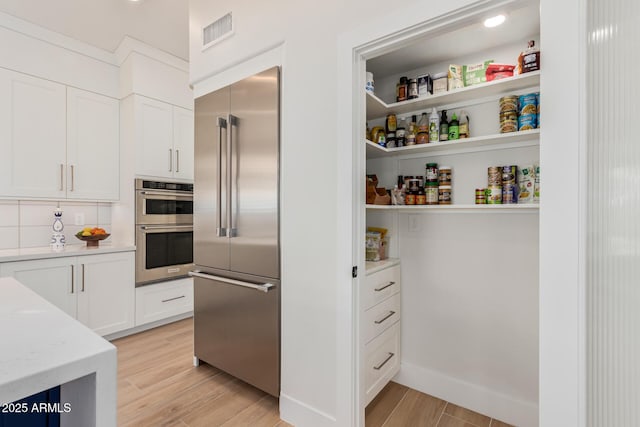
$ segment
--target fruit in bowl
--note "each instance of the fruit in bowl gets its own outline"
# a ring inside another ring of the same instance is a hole
[[[100,240],[104,240],[110,236],[103,228],[97,227],[86,227],[78,232],[74,235],[79,239],[87,242],[87,246],[98,246]]]

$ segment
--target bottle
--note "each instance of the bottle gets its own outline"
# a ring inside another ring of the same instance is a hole
[[[518,66],[517,70],[519,74],[540,70],[540,52],[539,48],[535,47],[535,43],[533,39],[528,42],[528,48],[518,56]]]
[[[417,79],[413,78],[408,81],[408,99],[413,99],[418,98],[418,88]]]
[[[439,118],[435,107],[433,107],[432,111],[429,117],[429,142],[431,143],[439,141]]]
[[[397,128],[397,119],[395,114],[388,114],[386,118],[385,128],[387,133],[391,133],[391,132],[395,133]]]
[[[468,113],[464,110],[460,112],[459,123],[459,137],[462,138],[468,138],[469,136],[469,120]]]
[[[398,102],[405,101],[407,100],[407,96],[408,82],[407,77],[402,77],[400,78],[400,82],[397,84],[396,89],[396,95],[397,93],[396,100]]]
[[[459,139],[459,122],[456,114],[454,113],[452,117],[452,119],[449,124],[449,140],[455,140]]]
[[[406,140],[405,145],[415,145],[416,141],[416,117],[417,116],[413,115],[410,124],[409,122],[408,130],[406,133]]]
[[[62,215],[62,210],[58,207],[54,212],[54,221],[52,227],[52,234],[50,242],[50,247],[55,251],[59,251],[63,250],[66,242],[65,235],[63,234],[64,226],[61,219]]]
[[[402,147],[406,145],[406,119],[404,118],[400,118],[398,124],[396,132],[396,146],[398,147]]]
[[[446,141],[448,140],[449,132],[449,128],[446,110],[443,110],[441,113],[440,127],[439,134],[439,140],[442,141]]]
[[[429,142],[429,120],[426,112],[423,112],[420,120],[418,123],[418,131],[416,137],[416,144],[425,144]]]

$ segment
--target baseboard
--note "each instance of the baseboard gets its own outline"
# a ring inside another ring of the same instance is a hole
[[[422,392],[517,426],[522,427],[538,427],[538,403],[520,400],[477,385],[473,384],[412,364],[402,362],[399,374],[392,380],[398,383]]]
[[[156,321],[118,332],[104,336],[103,338],[110,341],[127,336],[135,334],[151,329],[171,323],[188,318],[193,317],[193,311],[185,313]]]
[[[279,399],[280,416],[282,420],[294,426],[315,427],[336,427],[337,423],[335,418],[329,415],[291,397],[281,392]]]

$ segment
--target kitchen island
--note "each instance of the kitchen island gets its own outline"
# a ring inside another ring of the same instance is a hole
[[[117,360],[115,347],[83,325],[11,277],[2,277],[0,281],[0,375],[0,406],[60,385],[60,406],[68,410],[60,410],[60,426],[112,427],[116,425],[116,396]]]

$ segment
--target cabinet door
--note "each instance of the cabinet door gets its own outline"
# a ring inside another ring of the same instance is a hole
[[[73,88],[67,88],[67,197],[74,199],[109,200],[118,200],[119,196],[119,100]]]
[[[155,177],[172,178],[175,167],[173,144],[173,107],[168,104],[136,95],[135,104],[136,148],[136,174]]]
[[[132,252],[84,256],[78,258],[79,291],[78,296],[78,320],[100,335],[106,335],[134,327],[134,303],[135,293],[134,256]]]
[[[64,170],[66,161],[66,91],[65,86],[45,80],[32,77],[0,68],[0,154],[0,195],[6,196],[62,198],[65,194]]]
[[[76,318],[76,306],[78,287],[77,272],[74,264],[76,258],[70,257],[60,258],[35,260],[4,263],[0,265],[0,275],[5,276],[11,276],[74,318]]]
[[[194,174],[194,116],[193,111],[177,107],[173,107],[173,135],[175,163],[174,177],[184,179],[193,180]]]

